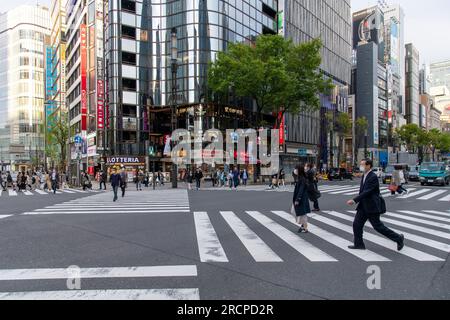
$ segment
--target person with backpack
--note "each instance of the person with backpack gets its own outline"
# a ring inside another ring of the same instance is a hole
[[[308,192],[309,200],[313,203],[314,207],[313,212],[318,212],[320,211],[318,199],[321,197],[320,191],[318,189],[316,174],[317,174],[312,164],[308,164],[306,167],[307,184],[308,188]]]
[[[196,190],[198,191],[200,189],[201,185],[201,180],[203,179],[203,175],[202,171],[198,168],[195,174],[196,186]]]
[[[349,206],[357,205],[357,211],[353,225],[354,237],[354,245],[348,247],[352,250],[366,250],[366,249],[363,239],[363,232],[366,222],[369,221],[375,230],[397,244],[397,250],[400,251],[404,248],[404,234],[399,234],[388,228],[381,222],[380,218],[386,211],[386,205],[380,193],[380,186],[378,177],[373,171],[373,161],[370,159],[364,159],[360,165],[360,171],[364,173],[364,174],[361,180],[359,195],[354,199],[347,202]]]
[[[124,167],[122,165],[120,175],[121,179],[121,183],[120,187],[122,192],[122,199],[123,197],[124,199],[127,186],[128,180],[128,175]]]
[[[53,170],[51,176],[51,182],[53,193],[56,194],[56,191],[58,187],[59,177],[59,175],[55,168]]]

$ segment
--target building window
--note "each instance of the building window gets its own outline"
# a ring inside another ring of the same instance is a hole
[[[122,11],[126,11],[135,13],[136,11],[136,3],[134,1],[128,0],[121,0]]]
[[[131,39],[135,40],[136,38],[136,30],[135,28],[123,25],[122,26],[122,37],[124,38]]]
[[[136,65],[136,54],[127,52],[122,52],[122,61],[124,64],[135,65]]]
[[[133,79],[123,78],[122,81],[123,90],[130,91],[136,91],[136,80]]]

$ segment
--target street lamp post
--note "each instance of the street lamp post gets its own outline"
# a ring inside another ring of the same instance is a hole
[[[172,136],[177,127],[177,116],[176,112],[177,106],[177,96],[176,98],[177,90],[177,77],[178,61],[177,63],[178,55],[178,49],[177,29],[172,27],[171,36],[171,60],[172,82],[172,95],[171,118],[171,124]],[[174,159],[172,159],[172,173],[171,171],[172,188],[177,189],[177,173],[178,169]],[[174,143],[172,140],[172,144]]]

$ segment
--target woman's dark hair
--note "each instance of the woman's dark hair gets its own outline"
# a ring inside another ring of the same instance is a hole
[[[296,168],[298,172],[298,177],[301,178],[306,178],[305,167],[303,164],[299,164]]]

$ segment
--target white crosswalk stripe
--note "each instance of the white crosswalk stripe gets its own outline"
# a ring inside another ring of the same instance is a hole
[[[170,190],[166,191],[160,190],[158,191],[146,191],[142,192],[132,191],[127,192],[125,198],[120,198],[118,202],[113,202],[113,193],[111,192],[96,194],[89,197],[76,199],[28,212],[24,212],[23,215],[74,215],[103,214],[147,214],[170,213],[190,213],[190,208],[187,190]]]
[[[412,211],[402,210],[401,210],[397,212],[399,212],[415,216],[429,219],[436,220],[448,223],[450,223],[450,218],[447,218],[437,217],[433,215],[427,214]]]
[[[115,289],[93,290],[77,290],[14,292],[0,292],[0,300],[112,300],[200,300],[199,288],[154,289]],[[83,268],[74,270],[81,279],[112,279],[119,278],[123,279],[132,278],[162,278],[197,277],[198,274],[196,265],[181,265],[177,266],[126,267],[106,268]],[[0,281],[38,281],[41,283],[46,280],[63,279],[67,279],[73,276],[72,269],[55,269],[12,269],[0,270]]]
[[[429,200],[434,198],[447,192],[447,190],[439,190],[437,191],[436,191],[427,195],[421,197],[417,199],[419,200]]]
[[[0,221],[1,219],[5,219],[12,216],[10,215],[0,215]]]
[[[405,223],[396,214],[388,218],[383,216],[382,221],[388,225],[393,231],[404,235],[406,242],[402,251],[397,252],[397,244],[376,233],[373,227],[368,223],[365,228],[372,231],[364,233],[364,239],[382,249],[378,253],[377,249],[365,250],[352,250],[348,248],[353,242],[353,228],[354,212],[350,211],[343,213],[332,211],[326,211],[322,214],[311,214],[308,226],[310,234],[305,237],[292,230],[292,226],[299,228],[291,214],[284,211],[261,212],[257,211],[246,211],[239,213],[232,211],[220,211],[220,216],[233,231],[239,241],[256,263],[267,262],[286,262],[291,256],[284,257],[279,244],[274,245],[262,239],[268,238],[265,229],[273,235],[282,240],[285,248],[291,247],[301,256],[313,263],[324,262],[340,262],[335,257],[336,251],[329,250],[331,245],[349,257],[354,257],[365,262],[391,262],[397,260],[400,255],[419,262],[443,262],[450,251],[450,233]],[[228,235],[228,232],[215,228],[207,212],[195,212],[194,217],[198,248],[201,262],[219,262],[226,263],[230,262],[225,252],[234,248],[234,244],[230,244],[231,239],[220,234]],[[253,229],[239,216],[245,214],[252,218],[259,224]],[[431,214],[419,213],[424,220],[432,219]],[[281,221],[271,220],[270,215],[281,218]],[[438,236],[447,240],[441,241],[435,240]],[[348,234],[348,237],[342,237],[342,232]],[[435,250],[429,253],[426,249]],[[441,256],[434,253],[441,252]],[[400,228],[391,228],[392,225]],[[262,231],[260,225],[264,227]]]
[[[9,190],[8,193],[9,191],[9,196],[17,196],[18,195],[16,191],[14,190]]]
[[[448,212],[444,212],[432,210],[424,210],[424,212],[432,214],[446,217],[450,217],[450,211]]]
[[[421,195],[430,191],[433,191],[430,189],[423,189],[413,192],[411,192],[411,189],[409,194],[400,196],[399,198],[402,199],[407,199],[412,198],[416,196]]]
[[[446,202],[450,202],[450,193],[449,195],[441,199],[439,199],[439,201]]]
[[[0,196],[3,197],[15,197],[23,195],[26,196],[42,196],[49,195],[49,194],[53,195],[53,191],[51,190],[46,191],[38,189],[30,190],[24,190],[18,191],[11,189],[10,189],[6,191],[0,191]],[[58,195],[69,194],[75,194],[79,193],[88,194],[97,194],[102,191],[95,190],[85,191],[73,189],[62,189],[56,191],[57,196]]]

